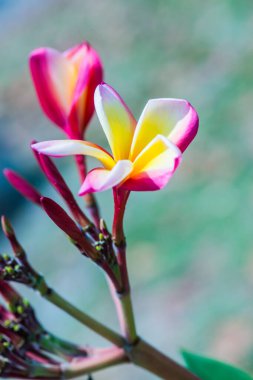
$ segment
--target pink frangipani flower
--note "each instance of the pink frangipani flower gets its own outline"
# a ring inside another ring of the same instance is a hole
[[[50,48],[40,48],[33,51],[30,55],[29,61],[31,74],[37,95],[41,106],[46,116],[65,132],[69,138],[82,139],[85,130],[94,112],[94,107],[93,96],[97,85],[102,82],[103,71],[101,61],[97,53],[87,42],[83,43],[61,53],[54,49]]]
[[[186,100],[165,98],[149,100],[144,109],[138,122],[136,122],[131,112],[119,95],[112,87],[103,83],[96,88],[95,95],[95,106],[97,114],[110,146],[112,154],[97,145],[90,142],[79,140],[66,140],[48,141],[35,144],[32,147],[41,153],[57,157],[71,155],[87,155],[97,158],[102,163],[102,167],[91,170],[87,175],[80,189],[79,195],[100,191],[116,187],[132,191],[152,191],[162,189],[173,175],[181,160],[182,154],[194,138],[198,129],[198,116],[194,108]]]

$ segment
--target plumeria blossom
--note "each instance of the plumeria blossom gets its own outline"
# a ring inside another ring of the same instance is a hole
[[[181,160],[182,153],[195,137],[198,127],[198,116],[194,108],[186,100],[165,98],[149,100],[144,109],[137,123],[131,112],[120,96],[112,87],[104,83],[96,88],[94,99],[97,114],[111,149],[111,153],[99,146],[88,141],[76,140],[62,140],[41,142],[33,145],[33,148],[41,153],[57,157],[71,155],[87,155],[97,158],[103,166],[89,171],[81,187],[79,195],[100,191],[116,187],[132,191],[152,191],[162,189],[173,175]]]
[[[83,134],[88,123],[94,111],[93,95],[97,85],[102,82],[102,64],[97,52],[86,42],[83,43],[61,53],[51,48],[40,48],[33,51],[30,56],[29,61],[31,74],[37,95],[41,106],[46,116],[59,127],[65,131],[69,138],[83,138]]]

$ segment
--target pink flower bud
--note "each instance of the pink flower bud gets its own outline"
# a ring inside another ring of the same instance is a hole
[[[8,181],[12,186],[15,189],[23,196],[32,202],[40,206],[40,202],[41,194],[28,182],[18,174],[14,171],[9,169],[6,169],[3,171],[5,176]]]
[[[37,151],[33,150],[34,155],[42,171],[45,175],[48,180],[51,184],[62,197],[66,203],[76,221],[83,227],[92,224],[82,211],[76,201],[71,191],[63,178],[61,174],[51,159],[47,156],[38,153]],[[32,144],[35,142],[33,140]]]
[[[41,197],[41,203],[44,209],[48,215],[56,225],[68,235],[73,241],[76,246],[84,253],[88,256],[95,260],[96,260],[98,255],[95,249],[91,246],[75,223],[68,215],[63,208],[60,207],[57,203],[50,199],[45,197]]]
[[[96,51],[86,41],[64,52],[59,52],[51,48],[40,48],[35,50],[31,53],[29,61],[31,74],[37,95],[41,106],[45,114],[71,138],[82,138],[86,128],[94,112],[94,104],[93,97],[96,86],[102,81],[103,72],[101,60]]]

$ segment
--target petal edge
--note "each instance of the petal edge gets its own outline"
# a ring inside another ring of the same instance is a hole
[[[119,94],[110,86],[104,83],[96,87],[94,99],[96,111],[100,122],[105,133],[115,159],[120,160],[128,159],[133,136],[136,124],[136,122],[131,112]]]
[[[95,144],[86,141],[80,140],[54,140],[50,141],[46,141],[37,143],[31,145],[32,149],[34,149],[40,153],[51,156],[55,157],[59,157],[73,155],[87,155],[96,158],[101,161],[105,168],[110,169],[115,165],[115,161],[113,159],[110,154],[101,147]]]
[[[80,196],[89,193],[104,191],[108,189],[112,188],[122,183],[130,174],[132,170],[132,163],[128,160],[122,160],[117,162],[117,163],[112,170],[109,170],[98,168],[92,170],[87,174],[86,178],[81,187],[79,193]]]

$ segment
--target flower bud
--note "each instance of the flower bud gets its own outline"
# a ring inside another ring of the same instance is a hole
[[[34,203],[40,206],[40,202],[41,194],[28,182],[18,174],[14,171],[9,169],[5,169],[3,172],[6,178],[13,188],[17,190],[21,195],[29,200]]]
[[[96,51],[86,41],[62,53],[54,49],[50,48],[40,48],[33,51],[30,55],[29,61],[31,74],[36,92],[42,109],[49,119],[52,121],[66,133],[69,138],[82,138],[88,124],[94,112],[94,103],[93,99],[95,88],[102,80],[103,72],[101,60]]]
[[[81,251],[81,252],[85,254],[92,259],[96,261],[99,257],[98,253],[92,246],[84,236],[80,230],[74,222],[68,215],[63,208],[62,208],[55,202],[49,198],[43,197],[41,199],[41,203],[46,212],[53,222],[69,236],[72,241]]]
[[[82,211],[76,201],[71,191],[63,178],[61,174],[51,159],[47,156],[38,153],[37,151],[33,150],[34,155],[42,171],[45,175],[48,180],[51,184],[62,197],[66,203],[70,210],[73,216],[80,226],[85,227],[91,224],[89,220]],[[33,140],[32,144],[35,142]]]

